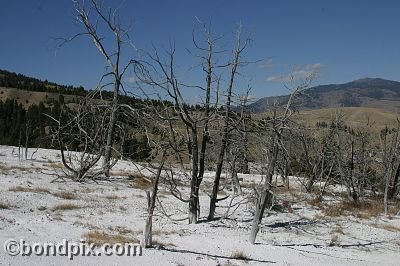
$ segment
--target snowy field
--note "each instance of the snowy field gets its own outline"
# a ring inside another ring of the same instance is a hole
[[[89,257],[77,256],[72,260],[62,256],[41,257],[37,256],[9,256],[3,249],[0,253],[0,265],[262,265],[266,264],[277,265],[400,265],[400,216],[361,218],[352,215],[346,216],[326,217],[318,206],[310,204],[310,196],[294,188],[278,195],[278,201],[286,203],[277,211],[272,211],[270,216],[265,215],[255,246],[248,242],[254,203],[242,204],[230,217],[209,222],[205,222],[208,212],[209,199],[206,193],[201,192],[201,222],[190,226],[185,219],[188,206],[169,194],[165,185],[161,185],[159,199],[165,211],[170,217],[166,216],[158,205],[153,225],[155,248],[145,249],[141,257],[113,256]],[[64,239],[74,242],[84,239],[97,232],[118,240],[139,241],[146,217],[146,199],[144,190],[130,177],[139,171],[134,165],[128,162],[120,161],[112,170],[113,179],[109,181],[89,182],[83,184],[57,178],[63,176],[58,151],[41,149],[28,160],[18,160],[18,148],[0,145],[0,242],[2,246],[9,239],[23,239],[28,243],[43,242],[60,242]],[[245,182],[244,186],[250,188],[259,177],[255,176],[242,176]],[[217,208],[217,217],[226,214],[227,208]],[[296,188],[295,178],[292,182]],[[221,205],[229,204],[228,200]]]

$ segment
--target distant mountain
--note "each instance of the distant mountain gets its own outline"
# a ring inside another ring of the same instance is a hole
[[[325,108],[348,107],[364,107],[381,109],[392,112],[400,112],[400,82],[375,78],[365,78],[342,84],[334,84],[317,86],[307,89],[299,98],[299,108],[303,110],[312,110]],[[253,112],[266,112],[274,103],[283,104],[287,102],[289,95],[284,95],[275,97],[265,97],[249,105],[249,110]]]

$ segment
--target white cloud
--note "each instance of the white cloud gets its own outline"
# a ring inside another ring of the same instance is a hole
[[[268,59],[262,62],[259,66],[260,68],[264,68],[265,69],[270,68],[274,66],[273,61],[271,58],[269,59]]]
[[[133,85],[138,83],[140,81],[134,76],[130,76],[132,77],[128,77],[126,80],[127,83]]]
[[[313,64],[299,65],[295,66],[291,72],[287,74],[270,76],[265,79],[267,82],[288,83],[297,81],[302,80],[308,77],[313,74],[318,73],[323,66],[323,64],[319,63],[315,63]]]
[[[308,64],[303,67],[306,69],[318,70],[322,68],[324,66],[320,63],[315,63],[313,64]]]

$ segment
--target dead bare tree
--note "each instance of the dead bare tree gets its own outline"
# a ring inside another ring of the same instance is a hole
[[[385,165],[384,169],[385,169],[383,176],[384,184],[384,211],[386,216],[388,213],[388,204],[389,200],[395,198],[399,194],[400,190],[400,183],[399,179],[400,171],[400,122],[398,119],[398,125],[394,135],[391,142],[391,146],[386,149],[386,145],[384,149],[385,152],[383,158],[387,159],[383,161]]]
[[[214,69],[217,67],[214,61],[214,55],[219,51],[214,51],[215,43],[218,38],[213,38],[209,28],[203,26],[205,39],[205,46],[200,45],[193,33],[193,43],[199,54],[191,53],[201,60],[201,66],[202,70],[205,74],[205,86],[190,86],[178,81],[175,71],[174,61],[175,53],[175,48],[174,44],[171,45],[166,62],[161,59],[156,49],[153,54],[148,53],[151,63],[150,71],[142,71],[138,74],[138,78],[145,84],[150,85],[167,93],[173,103],[173,108],[165,109],[167,113],[161,114],[158,117],[168,122],[169,130],[170,143],[175,151],[178,162],[182,167],[182,171],[185,172],[183,161],[181,139],[185,137],[186,149],[191,162],[190,187],[190,195],[188,199],[179,198],[184,201],[189,203],[189,223],[197,223],[200,212],[199,199],[199,189],[204,176],[207,151],[207,146],[210,138],[209,125],[210,121],[214,115],[218,99],[219,77],[214,74]],[[182,88],[199,88],[204,94],[202,110],[193,110],[186,102],[182,94]],[[212,94],[214,90],[217,96],[214,104],[212,101]],[[177,128],[186,128],[187,136],[182,135],[183,131]],[[157,80],[154,76],[161,76],[161,80]],[[152,70],[156,73],[151,74]]]
[[[298,97],[301,92],[308,88],[315,77],[317,73],[311,73],[307,78],[294,88],[283,111],[279,114],[277,106],[272,111],[272,116],[261,125],[261,130],[265,131],[269,135],[270,141],[269,146],[266,150],[266,155],[267,163],[264,182],[261,186],[261,191],[257,193],[256,208],[252,224],[252,227],[250,237],[250,243],[254,244],[259,230],[259,224],[261,223],[265,210],[270,208],[272,206],[273,198],[273,194],[271,190],[273,185],[272,182],[273,177],[277,164],[278,157],[280,152],[286,152],[285,145],[283,138],[283,132],[290,129],[290,119],[293,113],[296,98]]]
[[[318,180],[322,180],[326,175],[329,171],[331,163],[329,163],[332,159],[332,154],[335,154],[330,150],[333,145],[333,130],[329,129],[318,129],[317,133],[320,133],[320,136],[309,136],[308,132],[304,130],[299,137],[302,144],[303,151],[304,155],[306,175],[309,177],[305,186],[306,191],[310,193],[312,190],[314,183]]]
[[[60,150],[62,163],[66,170],[66,174],[76,181],[82,181],[87,178],[95,178],[100,172],[94,172],[89,175],[89,171],[97,164],[103,154],[107,120],[108,112],[97,105],[92,103],[93,99],[90,94],[80,104],[77,110],[73,111],[63,105],[58,118],[49,116],[55,123],[53,130],[54,139],[57,141]]]
[[[74,35],[71,39],[63,39],[62,45],[75,39],[81,36],[88,36],[105,60],[110,71],[102,76],[101,81],[106,78],[110,78],[109,82],[101,87],[104,89],[105,87],[112,86],[113,95],[111,100],[109,116],[107,124],[107,132],[105,146],[103,152],[103,173],[109,177],[109,172],[112,165],[111,161],[115,129],[117,121],[117,113],[119,106],[119,95],[124,88],[123,79],[126,72],[129,68],[139,63],[135,59],[123,60],[122,56],[123,48],[126,44],[131,45],[129,33],[130,27],[125,28],[121,26],[120,20],[118,16],[118,9],[104,8],[101,2],[96,0],[91,0],[87,3],[84,1],[72,0],[75,7],[77,23],[83,26],[83,31]],[[113,36],[113,44],[109,45],[101,34],[109,34]]]
[[[247,39],[243,42],[241,39],[241,25],[236,34],[236,45],[233,51],[233,56],[232,61],[228,64],[230,68],[230,74],[229,81],[227,85],[226,96],[226,101],[225,103],[222,134],[220,150],[219,151],[216,166],[216,172],[214,180],[213,189],[210,198],[210,205],[208,219],[211,220],[214,218],[216,206],[217,202],[221,200],[216,197],[218,197],[219,185],[228,141],[228,136],[230,129],[231,125],[230,124],[231,108],[233,93],[233,88],[236,75],[237,75],[238,67],[244,63],[241,60],[242,55],[249,43],[250,39]]]
[[[249,124],[251,120],[251,116],[245,109],[247,106],[248,97],[250,90],[248,90],[244,96],[240,98],[240,105],[239,103],[240,112],[238,116],[233,118],[233,127],[229,137],[228,142],[226,149],[226,163],[229,165],[228,170],[230,172],[231,178],[232,189],[235,194],[242,194],[242,188],[238,177],[238,173],[249,174],[248,158],[248,154],[249,144],[248,135],[251,131],[249,129]]]
[[[151,191],[146,191],[147,199],[148,201],[147,216],[145,224],[145,228],[143,232],[143,238],[142,245],[144,248],[147,247],[151,247],[153,243],[152,242],[152,224],[154,212],[155,209],[158,190],[158,188],[161,176],[163,170],[166,157],[166,153],[164,150],[161,160],[160,164],[157,167],[157,171],[152,181]]]

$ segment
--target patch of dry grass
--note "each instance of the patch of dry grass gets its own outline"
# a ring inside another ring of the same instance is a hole
[[[386,230],[392,232],[400,232],[400,228],[389,224],[374,224],[374,227]]]
[[[44,187],[38,187],[32,188],[28,187],[17,186],[9,188],[9,191],[16,192],[25,192],[42,193],[50,193],[49,189]]]
[[[70,200],[78,199],[77,198],[76,194],[75,194],[71,192],[61,191],[62,192],[58,192],[51,194],[53,195],[60,198]]]
[[[356,217],[364,219],[368,219],[372,217],[376,217],[384,212],[383,201],[379,200],[367,200],[356,202],[344,200],[344,201],[334,204],[320,207],[325,215],[330,217],[334,217],[352,215]],[[389,206],[389,214],[396,214],[396,211],[398,211],[397,206]]]
[[[131,176],[134,176],[132,172],[130,171],[111,171],[110,174],[112,176],[119,176],[130,177],[131,179]]]
[[[276,192],[279,193],[285,194],[286,193],[292,193],[294,189],[289,186],[289,187],[286,185],[279,185],[277,186],[276,187]]]
[[[55,221],[64,221],[64,219],[63,219],[61,214],[56,214],[58,215],[55,215],[51,218]]]
[[[344,235],[343,227],[340,225],[338,223],[332,231],[332,233]]]
[[[65,167],[61,164],[63,163],[57,162],[51,162],[47,164],[44,164],[44,166],[49,167],[53,169],[62,169]]]
[[[87,228],[91,230],[100,230],[100,227],[97,226],[86,222],[86,223],[79,221],[77,221],[72,224],[75,225],[81,226]]]
[[[176,245],[171,242],[167,242],[159,240],[160,239],[154,239],[153,237],[152,242],[152,246],[161,247],[176,247]]]
[[[327,220],[328,216],[327,216],[322,213],[316,213],[313,217],[314,220]]]
[[[105,197],[107,199],[111,201],[119,199],[119,196],[115,195],[109,195]]]
[[[72,204],[66,203],[68,204],[60,204],[53,207],[54,212],[55,211],[59,211],[72,210],[81,208],[80,206]]]
[[[107,228],[111,231],[114,231],[118,233],[119,234],[124,235],[129,234],[133,234],[134,232],[133,230],[129,229],[125,226],[118,226],[114,227],[111,226]]]
[[[321,207],[322,203],[322,199],[320,195],[313,197],[308,200],[307,199],[307,203],[314,207]]]
[[[122,243],[120,244],[129,243],[138,243],[139,241],[133,238],[124,236],[125,235],[119,234],[115,235],[107,234],[106,232],[98,230],[93,230],[83,235],[87,243],[92,244],[96,246],[100,246],[106,243],[113,244]]]
[[[0,202],[0,209],[10,209],[11,206],[2,202]]]
[[[17,166],[13,165],[15,166],[5,166],[5,170],[15,170],[26,171],[30,172],[32,167],[21,166]]]
[[[164,236],[169,235],[178,234],[176,230],[165,231],[163,230],[155,229],[157,230],[153,230],[152,234],[154,235],[152,236]]]
[[[339,246],[340,244],[340,240],[338,235],[337,234],[333,234],[331,237],[331,239],[329,245],[330,247],[335,246]]]
[[[242,251],[234,251],[233,253],[232,251],[231,257],[232,259],[241,260],[249,260],[250,258]]]
[[[134,178],[132,184],[134,188],[145,190],[149,189],[152,185],[152,181],[147,178],[142,176],[138,176]]]
[[[5,165],[0,163],[0,171],[6,171],[10,169],[10,168]]]

